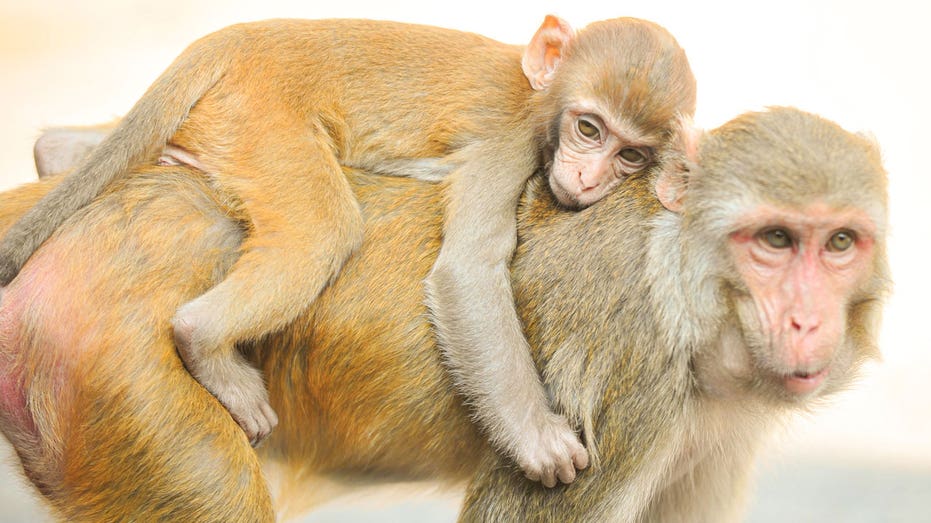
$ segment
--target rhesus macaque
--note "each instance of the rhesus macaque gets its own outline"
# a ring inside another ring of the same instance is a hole
[[[581,427],[594,464],[572,484],[550,491],[528,481],[489,446],[472,423],[437,350],[422,299],[422,283],[440,249],[442,194],[422,181],[347,173],[365,221],[365,241],[337,278],[292,325],[248,347],[247,356],[264,371],[281,424],[258,453],[310,498],[318,492],[312,481],[333,475],[341,482],[424,480],[469,484],[462,521],[731,521],[738,518],[756,447],[774,422],[849,384],[863,361],[875,355],[881,304],[889,283],[885,254],[886,177],[875,145],[825,120],[790,108],[744,115],[705,135],[684,134],[682,153],[664,152],[664,166],[629,178],[598,205],[573,213],[556,204],[541,175],[530,179],[518,215],[519,245],[511,267],[518,307],[544,384],[558,410]],[[234,264],[249,224],[240,201],[183,166],[145,167],[68,220],[4,291],[0,320],[0,428],[18,451],[27,475],[65,520],[171,519],[271,521],[274,517],[257,456],[216,402],[186,374],[172,346],[170,319],[176,307],[221,281]],[[0,233],[57,183],[53,179],[0,194]]]
[[[0,245],[0,285],[8,284],[32,253],[65,220],[138,164],[153,161],[167,144],[185,154],[242,203],[248,224],[242,255],[222,282],[180,306],[172,321],[174,339],[187,368],[230,412],[256,444],[278,423],[259,372],[244,361],[235,346],[286,327],[318,295],[362,241],[362,217],[340,165],[401,173],[434,165],[433,177],[448,169],[443,247],[425,284],[432,317],[452,375],[492,442],[534,478],[549,486],[574,480],[577,468],[587,467],[588,455],[571,424],[550,409],[513,304],[508,267],[516,242],[516,206],[527,177],[545,165],[555,197],[566,207],[583,208],[606,196],[620,181],[647,168],[670,136],[678,116],[694,112],[696,85],[684,53],[669,32],[650,22],[627,18],[595,23],[577,34],[563,21],[549,16],[525,49],[446,29],[379,22],[278,20],[232,26],[195,42],[168,69],[84,163],[8,230]]]

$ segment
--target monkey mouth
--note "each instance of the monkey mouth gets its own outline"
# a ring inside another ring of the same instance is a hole
[[[783,377],[783,384],[786,390],[797,395],[804,395],[815,391],[822,385],[829,374],[829,368],[826,367],[820,370],[812,372],[806,371],[797,371]]]

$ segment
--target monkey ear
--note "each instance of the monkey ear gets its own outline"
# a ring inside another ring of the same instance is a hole
[[[657,177],[655,185],[655,191],[659,200],[664,207],[673,212],[677,213],[681,213],[683,208],[683,201],[688,183],[688,175],[671,166],[668,168],[664,168]]]
[[[534,90],[544,90],[551,84],[565,49],[574,37],[575,32],[567,22],[553,15],[547,15],[544,21],[531,40],[524,52],[522,60],[522,69]]]
[[[660,172],[657,177],[654,188],[658,198],[662,205],[672,212],[681,213],[684,206],[684,200],[688,187],[689,179],[698,175],[700,170],[698,163],[698,144],[701,137],[702,131],[694,126],[689,117],[679,116],[674,127],[675,138],[671,142],[669,149],[663,153],[660,159]]]

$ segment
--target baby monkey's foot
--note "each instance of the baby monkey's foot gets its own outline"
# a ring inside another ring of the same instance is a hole
[[[528,479],[541,482],[545,487],[554,487],[558,481],[568,485],[575,480],[577,470],[585,469],[589,464],[589,457],[587,451],[564,417],[548,412],[544,419],[531,420],[523,438],[518,441],[514,453],[518,464]]]
[[[236,422],[241,426],[253,447],[257,446],[269,436],[271,432],[278,423],[278,417],[268,402],[267,393],[258,372],[248,366],[245,370],[254,371],[256,375],[257,389],[254,383],[240,380],[238,384],[233,384],[219,380],[211,386],[206,383],[204,385],[227,409]]]
[[[173,317],[174,338],[178,351],[192,376],[218,399],[244,431],[253,447],[257,446],[267,437],[278,423],[278,419],[268,400],[268,395],[260,371],[249,365],[234,348],[228,351],[215,349],[198,342],[197,329],[192,322],[184,320],[180,314]]]

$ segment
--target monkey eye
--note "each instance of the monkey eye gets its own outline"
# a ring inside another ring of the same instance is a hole
[[[623,149],[618,153],[621,158],[632,165],[639,166],[647,163],[649,159],[648,155],[639,149],[629,147]]]
[[[792,243],[792,240],[789,234],[785,229],[779,228],[774,228],[763,231],[760,235],[761,239],[772,248],[779,249],[783,249],[791,247]]]
[[[828,251],[835,252],[840,252],[845,251],[851,247],[855,241],[855,235],[850,231],[842,230],[844,231],[839,231],[833,234],[829,240],[826,247]]]
[[[597,125],[590,121],[584,118],[579,118],[577,122],[577,126],[580,133],[587,138],[593,140],[597,141],[600,137],[600,131]]]

